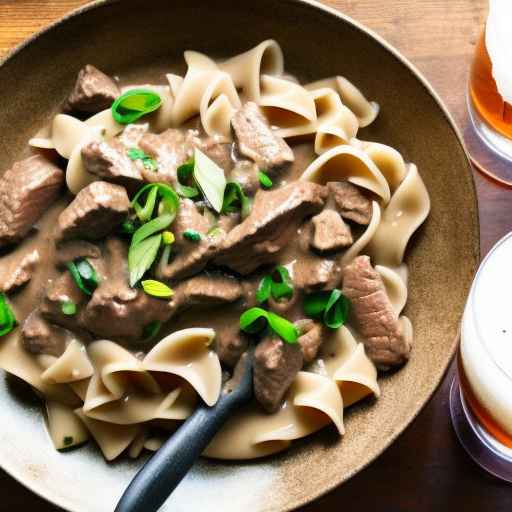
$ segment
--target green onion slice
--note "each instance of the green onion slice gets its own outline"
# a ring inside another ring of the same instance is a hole
[[[225,214],[240,211],[242,219],[244,219],[250,214],[251,208],[251,203],[249,199],[245,194],[241,186],[238,182],[228,182],[226,186],[221,212]]]
[[[78,258],[72,262],[68,262],[66,265],[79,289],[87,295],[92,295],[95,289],[98,287],[99,279],[94,268],[86,258]]]
[[[155,320],[146,325],[143,330],[143,335],[144,339],[148,339],[152,338],[157,335],[160,330],[162,323],[156,320]]]
[[[134,286],[142,277],[147,270],[151,267],[156,258],[162,240],[162,236],[160,233],[147,237],[139,243],[135,245],[132,244],[128,253],[128,264],[130,275],[130,286]]]
[[[163,183],[156,183],[146,185],[139,190],[133,199],[131,204],[141,222],[147,222],[153,215],[158,198],[161,205],[162,213],[169,213],[172,217],[173,221],[179,206],[179,198],[172,187]],[[143,207],[139,201],[147,193],[145,205]]]
[[[261,281],[256,294],[256,298],[259,303],[263,303],[272,296],[274,300],[279,300],[283,298],[292,298],[294,291],[293,282],[287,269],[283,266],[277,266],[271,274],[265,276]]]
[[[121,233],[127,235],[131,235],[136,231],[138,227],[136,222],[132,219],[128,218],[124,220],[121,226]]]
[[[147,280],[141,281],[142,289],[149,295],[161,298],[166,298],[170,297],[174,295],[174,291],[168,286],[166,284],[159,281],[149,279],[151,280]]]
[[[15,316],[9,303],[8,302],[4,293],[0,293],[0,336],[4,336],[13,330],[17,323]]]
[[[61,309],[62,313],[66,315],[71,316],[76,314],[77,308],[75,303],[69,300],[67,301],[62,301],[61,304]]]
[[[254,307],[245,311],[240,318],[240,329],[246,332],[254,334],[260,332],[268,326],[287,343],[295,343],[300,335],[298,328],[292,323],[286,319],[274,313],[258,307]]]
[[[197,231],[192,229],[188,229],[183,232],[183,237],[188,240],[194,242],[199,242],[201,239],[201,234]]]
[[[177,168],[177,176],[178,182],[177,191],[178,195],[188,198],[193,198],[199,195],[199,191],[196,186],[190,185],[193,180],[194,167],[195,165],[194,159],[191,159],[186,162]]]
[[[273,185],[273,183],[269,176],[263,171],[259,171],[258,175],[260,184],[265,188],[271,188]]]
[[[222,208],[226,184],[226,180],[223,169],[221,168],[213,161],[197,148],[195,148],[194,159],[194,169],[193,173],[195,181],[199,187],[202,193],[214,210],[220,213]]]
[[[324,324],[331,329],[337,329],[345,323],[348,316],[350,304],[349,300],[342,293],[338,288],[331,291],[324,291],[311,294],[304,299],[304,310],[307,315],[314,318],[321,318]]]
[[[159,95],[154,91],[147,89],[132,89],[123,94],[115,100],[111,108],[113,118],[117,122],[124,125],[129,124],[134,122],[143,116],[156,110],[161,106],[162,101]]]

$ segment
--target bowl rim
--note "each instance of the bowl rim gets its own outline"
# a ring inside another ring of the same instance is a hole
[[[477,269],[481,258],[479,206],[479,201],[470,157],[461,131],[443,100],[420,70],[396,48],[377,33],[360,22],[333,7],[324,4],[317,0],[285,0],[289,3],[305,5],[320,10],[357,29],[362,35],[375,41],[395,58],[414,75],[434,100],[448,122],[457,139],[465,157],[467,170],[477,212],[472,240],[472,248],[477,253],[473,275]],[[390,435],[380,452],[373,458],[353,468],[342,482],[336,481],[328,482],[316,491],[314,496],[304,497],[299,497],[288,503],[283,512],[293,510],[325,495],[349,480],[368,466],[380,456],[408,429],[432,398],[448,373],[458,345],[459,331],[450,342],[449,356],[442,370],[438,375],[430,391],[417,408],[405,421],[402,428]],[[68,21],[91,11],[121,2],[121,0],[93,0],[87,4],[77,7],[34,33],[9,50],[0,60],[0,70],[27,47],[37,43],[38,39]],[[50,497],[45,491],[45,487],[38,485],[36,481],[26,482],[21,472],[4,461],[0,461],[0,468],[26,488],[49,503],[56,505],[65,510],[67,506],[59,496]]]

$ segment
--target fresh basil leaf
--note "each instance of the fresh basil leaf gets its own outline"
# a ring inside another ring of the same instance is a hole
[[[226,187],[226,180],[223,169],[221,168],[203,153],[199,149],[195,148],[194,159],[194,169],[193,173],[195,181],[198,185],[202,193],[214,210],[220,213],[222,208],[225,189]]]
[[[148,237],[154,234],[167,228],[171,223],[173,219],[170,214],[163,214],[141,226],[134,234],[132,238],[131,244],[132,246],[136,245],[141,242]]]
[[[162,234],[155,234],[143,240],[139,243],[130,247],[128,254],[128,264],[130,275],[130,286],[134,286],[151,266],[155,260],[161,243],[162,238]]]
[[[221,210],[221,213],[225,214],[240,211],[242,219],[244,219],[250,214],[251,208],[251,203],[249,199],[245,194],[241,186],[238,182],[228,182],[225,189],[225,193]]]
[[[292,323],[286,319],[274,313],[258,307],[254,307],[245,311],[240,318],[240,328],[245,332],[254,334],[262,331],[267,325],[283,340],[288,343],[296,343],[300,333],[297,327]]]
[[[0,336],[3,336],[9,333],[13,330],[17,323],[14,314],[10,305],[8,302],[4,293],[0,293]]]
[[[141,282],[143,290],[149,295],[161,298],[166,298],[170,297],[174,295],[174,291],[168,286],[166,284],[156,280],[145,280]]]
[[[270,275],[266,275],[260,282],[258,289],[256,292],[256,300],[260,303],[264,303],[271,297],[272,279]]]
[[[201,234],[197,231],[192,229],[188,229],[183,232],[183,237],[188,240],[194,242],[199,242],[201,239]]]
[[[111,107],[112,115],[115,121],[124,125],[132,123],[145,115],[157,110],[161,106],[162,101],[159,95],[154,91],[147,89],[133,89],[126,92],[116,99]]]
[[[269,176],[263,171],[259,171],[258,175],[260,184],[265,188],[271,188],[273,185],[273,183]]]

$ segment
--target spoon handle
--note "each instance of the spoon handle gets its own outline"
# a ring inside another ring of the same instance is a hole
[[[230,395],[222,395],[214,407],[200,406],[145,464],[138,472],[121,498],[114,512],[156,512],[184,477],[198,458],[238,405],[236,400],[230,400]]]

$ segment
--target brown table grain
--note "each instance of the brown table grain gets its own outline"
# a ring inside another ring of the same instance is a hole
[[[448,406],[448,392],[454,366],[429,404],[400,438],[376,461],[346,484],[303,509],[304,512],[336,511],[425,512],[436,511],[503,512],[512,510],[512,488],[486,475],[474,465],[459,445],[451,427]],[[325,4],[337,8],[373,29],[397,48],[423,72],[447,104],[462,131],[468,128],[464,96],[468,67],[477,37],[485,18],[488,0],[324,0]],[[70,10],[86,3],[82,0],[0,0],[0,51],[1,55],[33,33]],[[480,205],[482,256],[486,253],[495,241],[511,229],[512,191],[503,188],[475,173]],[[4,473],[0,472],[0,511],[48,511],[56,509],[34,495]]]

